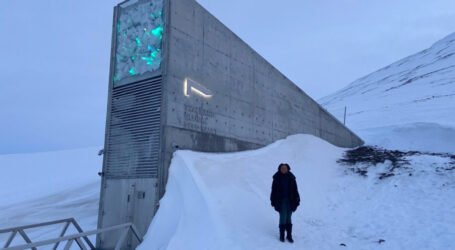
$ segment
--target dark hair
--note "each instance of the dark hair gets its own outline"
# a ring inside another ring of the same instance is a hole
[[[280,171],[282,165],[283,167],[283,165],[286,166],[288,169],[289,172],[291,169],[289,165],[290,164],[284,163],[280,163],[278,167],[278,171]]]

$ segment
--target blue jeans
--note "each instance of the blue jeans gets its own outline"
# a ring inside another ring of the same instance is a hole
[[[290,207],[290,203],[289,199],[283,199],[280,204],[280,206],[281,204],[279,213],[280,215],[280,219],[279,224],[281,225],[288,224],[292,224],[291,218],[292,214],[291,208]]]

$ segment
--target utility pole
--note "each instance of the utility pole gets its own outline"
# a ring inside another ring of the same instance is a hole
[[[344,119],[343,124],[346,125],[346,118],[347,106],[345,106],[344,113]]]

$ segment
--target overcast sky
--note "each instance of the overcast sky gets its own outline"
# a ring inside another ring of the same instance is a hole
[[[43,151],[103,145],[106,108],[108,69],[113,6],[120,1],[108,0],[0,0],[0,154]],[[311,96],[316,99],[332,93],[359,78],[404,57],[429,47],[434,42],[455,31],[455,1],[451,0],[296,0],[271,1],[267,0],[199,0],[199,2]]]

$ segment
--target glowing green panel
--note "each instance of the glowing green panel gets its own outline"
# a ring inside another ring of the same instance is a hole
[[[135,69],[133,68],[132,67],[129,71],[129,74],[132,75],[136,75],[137,73]]]
[[[152,35],[153,35],[158,38],[161,39],[162,39],[162,37],[163,31],[164,31],[162,26],[159,26],[157,27],[151,31]]]
[[[139,47],[143,44],[142,43],[139,37],[136,38],[136,43],[137,47]]]
[[[164,31],[164,27],[162,14],[163,6],[163,0],[140,0],[136,3],[129,4],[127,3],[120,7],[116,28],[117,37],[115,61],[114,82],[114,86],[118,86],[129,82],[124,80],[132,76],[142,75],[148,72],[153,72],[160,70],[162,58],[162,40]]]

